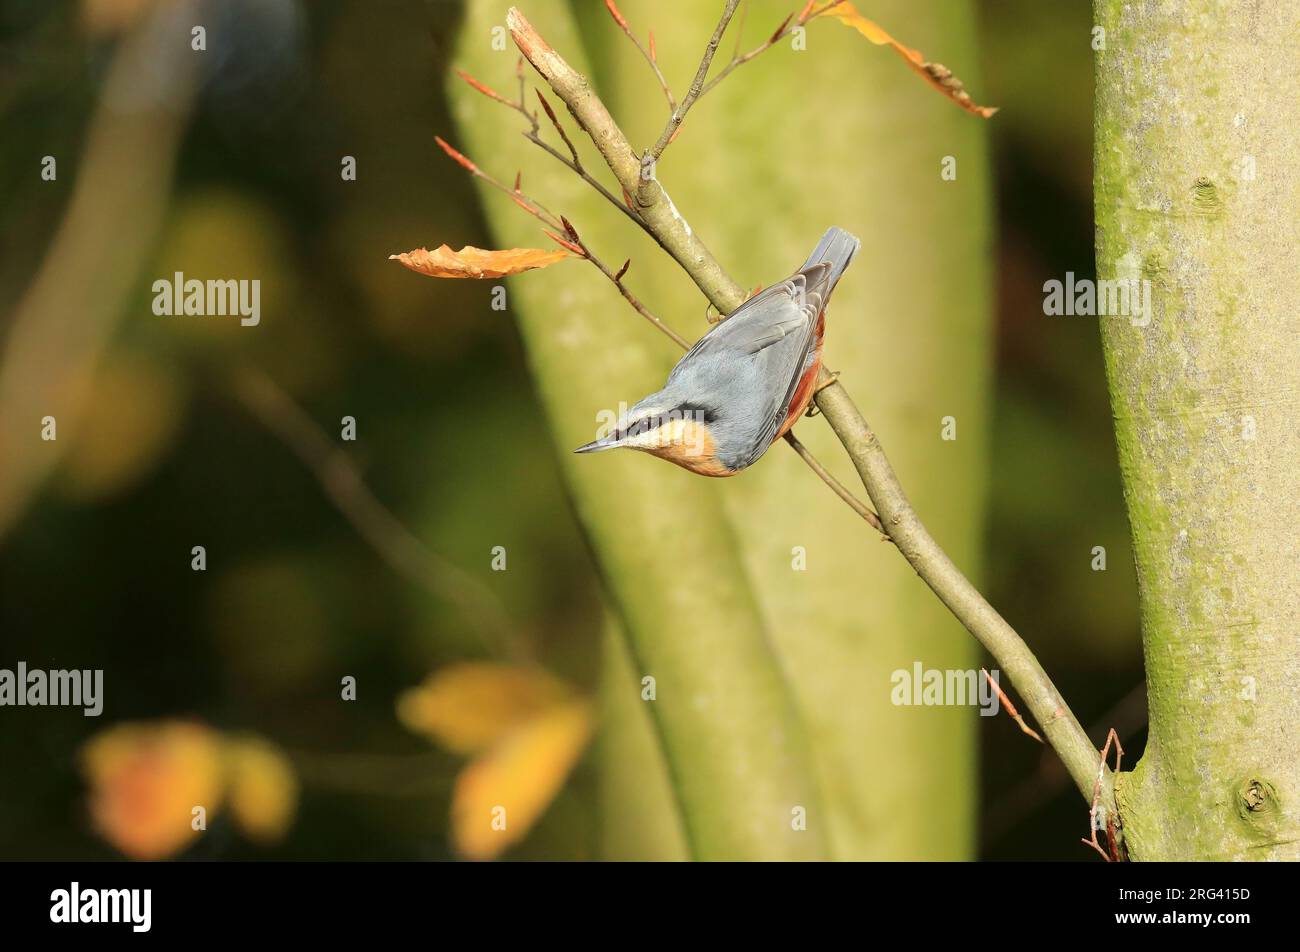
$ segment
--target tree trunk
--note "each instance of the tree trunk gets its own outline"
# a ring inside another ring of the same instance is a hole
[[[1300,10],[1290,0],[1097,0],[1096,11],[1106,47],[1097,54],[1096,178],[1097,260],[1099,277],[1150,282],[1150,316],[1100,318],[1138,580],[1150,713],[1150,736],[1142,760],[1118,784],[1119,807],[1130,857],[1137,860],[1300,859],[1300,533],[1300,438],[1297,370],[1300,366],[1300,234]]]
[[[925,519],[960,565],[978,579],[984,500],[990,314],[989,181],[985,124],[937,97],[891,53],[830,19],[808,24],[804,51],[787,41],[741,68],[697,104],[656,172],[678,207],[731,274],[746,287],[771,284],[794,271],[829,225],[845,226],[864,242],[828,309],[825,356],[882,437]],[[777,445],[751,470],[718,485],[743,561],[808,730],[834,859],[964,859],[974,852],[977,712],[971,707],[899,707],[890,702],[893,670],[978,668],[977,646],[892,547],[882,543],[786,447]],[[597,87],[617,104],[616,114],[634,144],[655,141],[668,109],[652,73],[598,4],[590,4],[596,48],[607,51]],[[896,1],[872,4],[869,14],[891,32],[953,67],[974,90],[980,88],[973,16],[965,1],[936,7]],[[655,30],[659,63],[680,99],[720,14],[721,2],[665,5],[655,0],[620,0],[619,7],[639,34]],[[630,277],[689,340],[706,331],[700,293],[668,257],[650,247],[635,253]],[[855,471],[825,420],[802,420],[795,432],[844,483],[862,494]],[[763,42],[797,3],[757,0],[746,13],[743,51]],[[714,71],[731,55],[736,40],[729,30],[719,49]],[[941,419],[956,416],[957,440],[941,440]],[[945,154],[957,159],[956,181],[940,178]],[[806,569],[795,570],[796,547],[806,555]]]
[[[509,281],[508,313],[517,320],[574,505],[598,560],[608,594],[619,615],[634,677],[612,687],[624,701],[646,707],[665,755],[688,856],[700,859],[800,859],[826,856],[826,833],[821,823],[797,830],[790,820],[796,807],[816,818],[821,812],[804,729],[771,645],[769,632],[744,569],[715,483],[635,452],[574,456],[573,447],[595,438],[599,413],[658,389],[681,351],[634,313],[595,268],[575,259]],[[615,262],[629,247],[633,226],[582,181],[522,138],[523,118],[469,89],[453,74],[449,80],[459,139],[468,155],[507,182],[522,168],[525,191],[572,221],[596,253]],[[506,95],[515,95],[515,49],[493,50],[493,27],[504,28],[506,3],[470,2],[460,36],[456,64]],[[507,197],[486,189],[481,192],[497,247],[541,247],[550,244],[538,225]],[[580,71],[589,69],[567,6],[546,2],[536,11],[538,28]],[[623,769],[658,776],[659,766],[630,760]],[[655,678],[655,700],[642,700],[642,677]],[[603,173],[598,157],[583,144],[592,172]],[[484,320],[494,316],[484,292]],[[619,747],[615,755],[630,758],[633,750]],[[529,74],[529,108],[536,103]],[[544,551],[515,556],[545,559]]]
[[[974,645],[915,574],[783,445],[734,480],[703,480],[637,454],[576,458],[567,450],[591,434],[594,411],[658,388],[678,351],[633,313],[593,269],[570,263],[514,280],[510,295],[557,438],[569,484],[619,615],[606,661],[607,696],[602,727],[603,825],[606,856],[624,858],[812,855],[840,859],[967,858],[973,850],[976,710],[972,707],[896,707],[891,703],[892,671],[976,667]],[[793,272],[829,225],[842,225],[864,240],[828,314],[826,360],[868,408],[928,522],[966,571],[977,568],[983,504],[989,303],[988,173],[984,124],[934,95],[891,53],[829,19],[809,26],[805,52],[784,44],[739,70],[695,108],[657,171],[679,208],[738,281],[769,284]],[[689,340],[708,330],[698,289],[664,253],[612,210],[601,208],[576,178],[539,152],[516,148],[518,116],[455,88],[461,132],[478,162],[522,162],[526,189],[571,218],[595,251],[615,266],[630,254],[629,286]],[[592,83],[634,142],[653,143],[668,114],[651,70],[598,4],[577,4],[588,46],[600,60]],[[663,4],[623,0],[618,4],[641,37],[655,30],[659,62],[681,98],[720,12],[721,3]],[[895,0],[872,9],[886,27],[948,62],[974,84],[974,20],[965,1],[931,12]],[[489,30],[504,13],[501,4],[471,4],[458,62],[487,83],[508,86],[506,59],[489,51]],[[589,69],[562,6],[524,7],[543,35],[578,69]],[[825,422],[812,419],[796,430],[846,485],[858,485],[855,473]],[[488,197],[489,220],[503,243],[532,243],[538,231],[508,200]],[[746,48],[763,41],[790,11],[790,4],[761,0],[749,9]],[[774,793],[764,803],[738,781],[751,773]],[[602,162],[569,124],[594,174],[607,179]],[[655,675],[659,700],[641,702],[639,680]],[[789,839],[793,807],[805,807],[807,829]],[[942,417],[956,416],[958,440],[941,440]],[[939,175],[946,154],[957,159],[956,182]],[[730,32],[718,54],[723,62],[735,43]],[[770,825],[779,803],[782,836]]]

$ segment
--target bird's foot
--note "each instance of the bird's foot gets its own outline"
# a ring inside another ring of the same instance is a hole
[[[816,386],[810,399],[809,407],[805,413],[806,417],[811,418],[821,413],[815,402],[817,394],[836,382],[841,374],[837,371],[829,373],[828,379]]]

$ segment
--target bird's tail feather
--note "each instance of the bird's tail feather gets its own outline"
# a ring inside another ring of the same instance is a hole
[[[841,228],[831,227],[820,240],[801,270],[806,270],[820,264],[830,264],[830,270],[825,282],[825,297],[829,294],[851,261],[860,246],[860,240]]]

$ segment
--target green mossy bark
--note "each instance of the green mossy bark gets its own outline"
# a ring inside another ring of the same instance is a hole
[[[1300,9],[1284,0],[1096,0],[1097,24],[1105,29],[1105,49],[1097,53],[1095,178],[1098,276],[1150,281],[1153,307],[1150,324],[1103,316],[1102,335],[1138,578],[1150,711],[1150,738],[1140,763],[1118,783],[1119,804],[1130,857],[1137,860],[1300,859],[1300,533],[1299,321],[1300,281],[1300,73]]]

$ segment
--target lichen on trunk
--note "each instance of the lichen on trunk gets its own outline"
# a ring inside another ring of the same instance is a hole
[[[1296,383],[1300,360],[1300,241],[1300,73],[1300,10],[1286,0],[1097,0],[1095,9],[1106,47],[1097,53],[1095,177],[1098,277],[1150,282],[1150,314],[1102,317],[1102,336],[1138,578],[1150,711],[1149,741],[1139,765],[1119,781],[1118,798],[1129,855],[1135,860],[1300,859],[1300,533],[1300,388]]]

